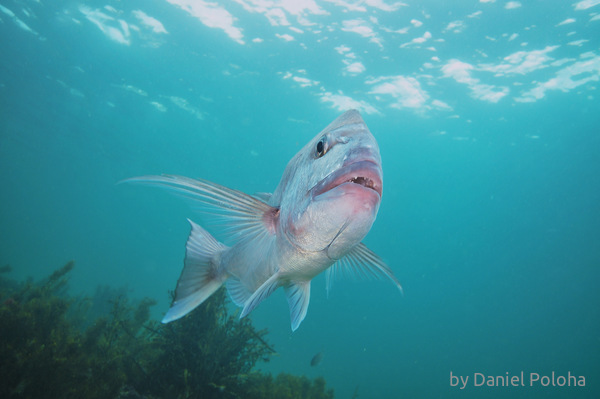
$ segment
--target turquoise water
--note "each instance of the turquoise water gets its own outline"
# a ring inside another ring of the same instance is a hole
[[[249,315],[258,327],[270,329],[269,339],[279,353],[264,370],[324,377],[340,398],[449,397],[544,397],[595,398],[600,396],[600,314],[598,310],[600,273],[600,106],[598,90],[600,75],[600,1],[407,1],[234,1],[209,3],[203,1],[51,2],[0,0],[0,264],[12,264],[17,277],[43,277],[70,259],[77,261],[71,287],[74,292],[92,292],[99,283],[127,287],[134,296],[152,296],[160,301],[154,309],[157,320],[168,308],[168,295],[181,271],[189,217],[202,224],[203,218],[179,198],[149,187],[115,184],[120,180],[138,175],[168,173],[199,177],[250,193],[273,191],[288,160],[317,133],[346,109],[358,108],[382,148],[384,193],[378,218],[365,243],[387,261],[404,287],[404,297],[385,281],[340,281],[327,299],[322,275],[314,282],[308,315],[298,330],[291,334],[287,301],[278,291]],[[554,376],[585,376],[585,387],[530,386],[530,372],[549,377]],[[519,377],[524,371],[526,387],[475,386],[472,379],[479,375]],[[466,389],[451,385],[450,373],[469,378]],[[322,351],[321,364],[311,368],[311,358]]]

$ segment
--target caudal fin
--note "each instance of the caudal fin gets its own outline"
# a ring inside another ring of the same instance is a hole
[[[228,247],[219,242],[200,226],[188,219],[192,228],[186,246],[186,253],[183,270],[177,284],[174,300],[170,308],[162,320],[164,324],[181,318],[198,306],[217,290],[228,277],[218,270],[218,264],[214,261],[215,254]]]

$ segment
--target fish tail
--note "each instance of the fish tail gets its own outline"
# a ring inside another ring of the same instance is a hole
[[[219,242],[200,226],[188,219],[191,225],[191,231],[186,244],[186,253],[183,270],[177,284],[175,292],[175,298],[170,308],[162,320],[164,324],[181,318],[198,306],[220,288],[228,276],[219,267],[219,254],[228,247]]]

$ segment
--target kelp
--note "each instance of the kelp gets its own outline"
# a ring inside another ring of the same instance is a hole
[[[267,330],[257,331],[248,318],[240,320],[229,311],[225,289],[219,290],[195,311],[174,323],[162,324],[150,319],[150,309],[156,302],[149,298],[134,301],[128,298],[124,289],[98,288],[92,298],[67,296],[68,277],[75,264],[71,261],[42,281],[18,283],[5,277],[11,270],[6,266],[0,269],[0,398],[144,398],[149,399],[234,398],[333,399],[333,391],[327,389],[323,378],[313,380],[288,374],[272,375],[254,370],[258,361],[268,361],[274,350],[266,340]]]

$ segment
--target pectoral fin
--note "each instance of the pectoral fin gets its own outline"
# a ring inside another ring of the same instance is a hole
[[[326,270],[326,279],[327,293],[329,293],[334,279],[340,275],[355,278],[386,278],[391,280],[402,293],[402,288],[399,282],[393,274],[392,270],[388,267],[382,259],[362,243],[359,243],[346,255]]]

